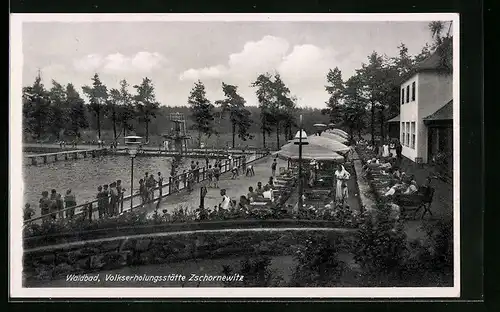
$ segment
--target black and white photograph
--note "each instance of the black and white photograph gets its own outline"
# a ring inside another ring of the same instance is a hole
[[[459,14],[11,14],[10,123],[10,296],[38,298],[396,298],[460,297],[459,38]]]

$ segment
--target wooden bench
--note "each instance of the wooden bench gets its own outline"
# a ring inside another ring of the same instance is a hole
[[[431,217],[432,215],[430,208],[433,200],[435,189],[431,187],[422,187],[423,191],[413,195],[406,195],[402,194],[395,197],[395,203],[400,206],[403,212],[410,210],[407,208],[415,208],[413,217],[415,218],[417,213],[423,208],[423,212],[421,218],[422,220],[428,212]]]

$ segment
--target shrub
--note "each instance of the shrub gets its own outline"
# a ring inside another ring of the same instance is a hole
[[[276,269],[271,269],[271,258],[267,256],[260,256],[253,258],[246,258],[240,262],[240,266],[237,270],[228,265],[223,265],[222,274],[225,275],[230,275],[237,273],[244,276],[241,286],[250,287],[278,287],[282,284],[283,278],[278,273]],[[224,287],[234,287],[236,283],[232,282],[224,282]]]
[[[338,286],[341,282],[341,277],[346,268],[346,264],[338,259],[338,254],[340,243],[339,239],[326,236],[321,237],[313,236],[309,236],[306,240],[304,245],[301,245],[297,250],[294,257],[298,263],[292,275],[290,286],[299,287],[327,287]]]
[[[400,280],[405,266],[404,260],[406,259],[408,253],[408,249],[406,245],[406,235],[400,222],[391,218],[391,209],[386,205],[377,205],[378,212],[376,218],[367,217],[358,231],[356,240],[353,247],[354,259],[363,269],[363,279],[367,286],[386,286],[392,282]]]

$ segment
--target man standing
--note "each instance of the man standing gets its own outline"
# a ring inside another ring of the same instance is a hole
[[[124,212],[123,211],[123,196],[125,190],[123,188],[121,184],[121,180],[117,180],[116,183],[116,188],[118,196],[118,204],[120,213]]]
[[[76,206],[76,199],[74,194],[72,194],[72,190],[70,189],[68,189],[64,198],[65,204],[65,208],[68,208]],[[74,208],[66,210],[66,218],[72,218],[74,215],[75,209]]]
[[[395,147],[396,153],[396,157],[397,155],[398,160],[401,160],[402,156],[402,146],[399,140],[398,140]]]
[[[104,196],[105,196],[103,191],[102,186],[98,186],[97,191],[98,189],[98,192],[96,197],[97,199],[99,219],[102,219],[106,213],[105,208],[105,200]]]
[[[102,197],[104,214],[111,216],[111,210],[109,206],[109,193],[108,186],[107,184],[103,186]]]
[[[160,171],[159,173],[158,171],[158,180],[157,180],[159,191],[159,196],[161,199],[162,195],[162,190],[163,182],[163,178]]]
[[[42,197],[39,202],[39,206],[41,211],[41,216],[47,216],[43,218],[43,222],[46,222],[50,220],[50,218],[48,215],[48,214],[50,211],[51,202],[48,196],[49,196],[47,191],[43,191],[42,193]]]

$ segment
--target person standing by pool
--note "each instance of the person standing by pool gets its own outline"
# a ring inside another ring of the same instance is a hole
[[[42,217],[43,216],[47,216],[43,218],[43,222],[47,222],[50,220],[50,216],[48,216],[48,215],[50,211],[51,202],[48,196],[49,196],[49,193],[47,191],[43,191],[42,193],[42,197],[39,201],[39,205]]]
[[[213,169],[211,165],[208,165],[207,173],[208,185],[207,185],[209,188],[212,187],[213,181],[213,173],[214,173]]]
[[[144,181],[144,179],[140,179],[139,182],[139,195],[141,199],[141,204],[143,205],[146,203],[147,199],[147,190]]]
[[[71,189],[68,189],[64,198],[65,206],[66,209],[72,207],[76,206],[76,198]],[[66,210],[66,218],[70,218],[70,219],[74,217],[75,208],[70,209]]]
[[[26,221],[30,220],[33,215],[34,215],[34,211],[31,207],[29,203],[26,203],[25,207],[23,211],[23,220]]]
[[[103,196],[102,194],[103,200],[103,204],[104,214],[110,216],[109,199],[109,191],[108,186],[107,184],[103,186]]]
[[[198,183],[200,182],[200,168],[198,160],[195,165],[194,176],[195,182]]]
[[[221,174],[220,167],[221,166],[216,165],[213,170],[214,178],[214,188],[218,188],[219,186],[220,172]]]
[[[64,202],[60,193],[57,194],[56,202],[57,210],[59,211],[58,216],[59,219],[64,219]]]
[[[109,189],[110,199],[110,216],[116,216],[118,213],[118,196],[116,188],[116,182],[112,182],[110,185],[110,191]]]
[[[125,191],[121,184],[121,180],[117,180],[116,183],[116,188],[118,196],[118,202],[119,212],[122,213],[123,211],[123,203],[124,191]]]
[[[97,200],[98,210],[99,219],[102,219],[106,214],[104,199],[104,193],[102,187],[103,186],[98,186],[97,191],[98,191],[96,196]]]
[[[145,183],[146,183],[146,187],[148,191],[148,201],[150,201],[154,199],[154,189],[157,182],[154,178],[153,174],[150,174]]]
[[[156,173],[158,174],[158,180],[157,180],[159,191],[159,196],[161,199],[162,195],[163,179],[163,178],[161,174],[161,172]]]
[[[52,214],[50,216],[54,221],[57,217],[57,214],[55,213],[58,209],[57,200],[57,191],[54,189],[52,189],[51,192],[50,200],[51,202],[50,207],[50,211],[48,211]]]

